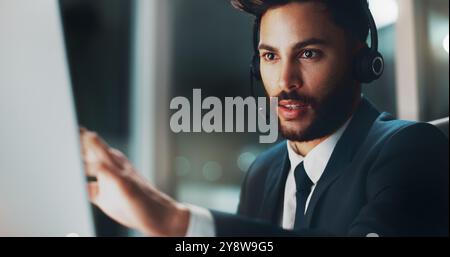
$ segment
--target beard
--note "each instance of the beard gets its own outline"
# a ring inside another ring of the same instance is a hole
[[[287,93],[283,91],[278,97],[279,101],[284,100],[297,100],[306,103],[310,106],[301,120],[291,120],[289,121],[279,118],[279,130],[283,137],[291,141],[306,142],[325,137],[334,133],[345,123],[352,113],[358,92],[355,82],[350,80],[345,83],[342,83],[320,100],[316,98],[299,93],[295,91]]]

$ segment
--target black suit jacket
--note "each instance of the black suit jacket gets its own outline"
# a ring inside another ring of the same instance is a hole
[[[290,167],[285,140],[259,156],[249,169],[242,186],[238,215],[212,211],[218,236],[323,236],[336,235],[365,236],[371,232],[383,236],[448,235],[449,206],[448,191],[449,181],[448,140],[445,135],[430,124],[396,120],[388,113],[380,114],[367,99],[363,99],[347,128],[338,142],[322,175],[316,186],[306,213],[307,229],[295,231],[288,231],[280,228],[280,214],[283,206],[285,183]]]

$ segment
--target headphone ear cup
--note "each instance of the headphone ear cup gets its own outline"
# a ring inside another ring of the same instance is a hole
[[[252,59],[252,62],[250,67],[252,75],[256,80],[260,81],[262,80],[260,70],[260,60],[259,56],[255,54]]]
[[[384,60],[382,56],[378,51],[374,51],[367,47],[365,47],[359,51],[354,60],[353,69],[354,78],[358,81],[362,83],[369,83],[381,77],[383,73],[384,69]]]

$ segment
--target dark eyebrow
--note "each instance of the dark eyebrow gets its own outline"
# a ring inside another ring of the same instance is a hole
[[[294,49],[301,49],[307,46],[312,45],[326,45],[327,43],[327,41],[323,39],[315,38],[310,38],[310,39],[300,42],[299,42],[294,45]],[[266,50],[268,51],[275,52],[278,50],[274,47],[263,43],[259,45],[258,49],[261,50]]]

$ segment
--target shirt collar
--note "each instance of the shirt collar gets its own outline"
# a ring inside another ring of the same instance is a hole
[[[345,130],[352,119],[352,117],[350,117],[343,126],[342,126],[334,133],[328,138],[315,147],[304,157],[296,153],[292,148],[288,141],[287,143],[288,155],[291,167],[291,173],[303,160],[306,173],[314,184],[318,182],[323,173],[330,158],[337,143]]]

